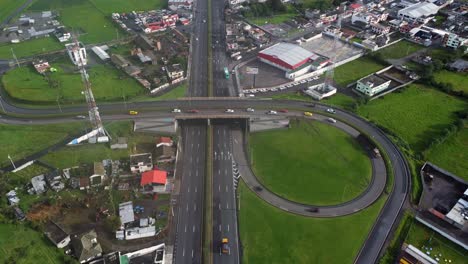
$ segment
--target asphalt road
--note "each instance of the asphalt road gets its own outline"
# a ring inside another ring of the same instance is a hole
[[[203,121],[198,121],[184,122],[181,128],[181,133],[182,143],[180,149],[179,155],[183,155],[179,158],[182,165],[182,170],[178,170],[177,173],[180,177],[180,183],[179,196],[176,202],[177,206],[177,215],[176,242],[174,247],[175,251],[175,263],[186,263],[195,264],[202,263],[202,232],[203,210],[204,177],[205,173],[206,141],[206,126]]]
[[[239,239],[237,227],[237,217],[236,194],[236,190],[234,186],[232,148],[233,150],[232,131],[232,125],[224,124],[215,124],[213,127],[213,181],[212,189],[213,205],[213,263],[232,264],[239,264]],[[221,242],[223,238],[227,238],[230,249],[230,254],[221,254]]]

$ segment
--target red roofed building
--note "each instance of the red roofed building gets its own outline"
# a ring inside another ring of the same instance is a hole
[[[168,146],[169,147],[173,145],[173,142],[171,138],[169,137],[160,137],[156,145],[156,147],[164,146]]]
[[[350,5],[350,9],[354,11],[355,12],[359,12],[364,10],[364,6],[360,4],[356,3],[354,3]]]
[[[142,174],[140,185],[143,187],[144,192],[154,193],[159,192],[159,193],[163,192],[167,192],[166,189],[167,177],[167,173],[166,171],[158,170],[150,170],[152,171],[147,171],[143,173]]]

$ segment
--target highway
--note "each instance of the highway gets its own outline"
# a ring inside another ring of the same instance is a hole
[[[177,227],[175,237],[176,237],[175,252],[175,257],[176,263],[190,263],[195,264],[202,263],[202,233],[203,211],[203,200],[205,167],[206,145],[206,128],[205,121],[201,120],[186,121],[181,127],[181,134],[182,142],[179,147],[180,155],[179,160],[182,164],[182,170],[176,171],[180,177],[180,183],[179,196],[176,202],[177,206]]]
[[[213,183],[212,187],[213,207],[213,263],[234,264],[239,263],[239,241],[237,221],[236,190],[234,186],[233,171],[233,157],[232,152],[233,146],[232,129],[235,124],[227,124],[228,121],[213,121],[213,151]],[[222,238],[227,238],[230,249],[230,254],[221,254],[220,250]]]

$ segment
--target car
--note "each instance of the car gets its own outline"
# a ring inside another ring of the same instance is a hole
[[[314,80],[318,80],[320,77],[316,76],[315,78],[314,76]]]
[[[196,39],[197,42],[199,40],[197,36]]]
[[[255,95],[253,94],[247,94],[247,97],[255,97]]]
[[[246,111],[249,112],[253,112],[256,111],[252,108],[247,108]]]
[[[190,113],[199,113],[199,110],[195,109],[191,109],[186,112]]]
[[[325,110],[327,111],[326,112],[334,114],[337,112],[332,108],[329,108]]]
[[[299,81],[301,82],[299,83],[303,84],[307,82],[306,80]]]
[[[286,109],[281,109],[277,111],[283,113],[288,113],[288,110]]]
[[[255,90],[251,90],[250,93],[257,93],[259,91]]]
[[[254,190],[258,192],[263,190],[264,189],[260,186],[256,186],[255,185]]]
[[[82,115],[78,115],[77,117],[76,115],[76,119],[86,119],[86,116]]]
[[[280,89],[278,90],[284,90],[288,88],[284,86],[282,86],[278,88]]]
[[[271,91],[278,91],[278,88],[272,88]]]
[[[206,23],[206,20],[204,18],[203,23]]]
[[[262,88],[261,90],[262,92],[266,92],[269,91],[265,88]]]
[[[336,120],[332,118],[328,118],[327,120],[331,123],[336,123],[337,121]]]
[[[172,113],[181,113],[181,110],[176,108],[172,110]]]
[[[234,113],[234,110],[232,109],[227,109],[226,108],[225,113]]]
[[[267,113],[267,114],[272,115],[277,115],[278,114],[277,111],[271,110],[270,109]]]
[[[129,113],[129,115],[138,115],[138,111],[130,110]]]
[[[299,84],[299,82],[294,82],[293,85],[295,86]]]
[[[290,88],[294,86],[291,84],[286,85],[287,88]]]
[[[319,212],[319,208],[317,207],[308,207],[310,208],[306,208],[305,211],[315,213]]]
[[[310,82],[314,80],[314,78],[308,78],[307,81]]]
[[[303,112],[304,116],[312,117],[310,116],[314,115],[310,112],[304,112],[304,114]]]

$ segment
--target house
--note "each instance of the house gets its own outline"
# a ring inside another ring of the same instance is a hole
[[[37,72],[41,74],[45,74],[51,67],[47,61],[41,60],[36,60],[32,62],[32,63]]]
[[[445,34],[442,41],[442,45],[445,47],[449,47],[455,49],[456,49],[460,46],[463,45],[466,40],[458,36],[457,34],[449,33],[450,34]]]
[[[105,179],[106,177],[106,172],[104,166],[102,162],[94,162],[94,167],[93,165],[94,170],[93,174],[89,177],[89,181],[91,184],[91,186],[100,186]]]
[[[117,66],[121,68],[123,68],[130,65],[130,63],[122,56],[118,54],[112,54],[111,57],[111,61]]]
[[[133,65],[130,65],[123,67],[123,70],[129,75],[133,77],[139,75],[141,73],[141,69],[140,68]]]
[[[118,137],[116,142],[110,145],[111,149],[126,149],[128,148],[127,139],[128,138],[122,137]]]
[[[26,219],[26,217],[24,213],[20,208],[15,206],[14,208],[15,218],[16,216],[17,220],[22,221]]]
[[[140,173],[151,170],[153,169],[152,154],[150,153],[142,153],[144,154],[140,154],[130,155],[130,169],[132,173]]]
[[[74,254],[80,263],[85,263],[102,256],[102,249],[100,245],[97,240],[97,235],[94,229],[88,232],[80,235],[75,235],[71,240],[72,246],[74,250]]]
[[[173,142],[171,138],[169,137],[160,137],[156,145],[157,148],[161,146],[166,146],[171,147],[173,144]]]
[[[459,72],[467,72],[468,70],[468,61],[461,59],[457,59],[457,60],[449,64],[448,65],[449,69]]]
[[[89,177],[80,177],[79,180],[79,185],[78,185],[80,190],[82,190],[89,189],[90,187],[90,181]]]
[[[174,80],[183,77],[184,73],[184,71],[181,66],[180,64],[174,64],[170,65],[167,65],[166,68],[167,73],[169,78],[172,80]]]
[[[17,196],[17,194],[15,190],[10,190],[12,191],[9,191],[6,195],[8,202],[9,205],[18,205],[20,201],[20,200]]]
[[[65,45],[66,48],[70,58],[73,64],[79,66],[83,66],[87,64],[87,55],[86,50],[83,44],[81,43],[75,44],[77,43],[70,43]]]
[[[371,23],[371,28],[372,32],[376,33],[377,34],[388,34],[390,31],[390,26],[384,25],[377,23],[373,23],[372,25]]]
[[[57,248],[63,248],[67,246],[70,242],[71,240],[70,235],[69,235],[58,225],[54,222],[50,221],[46,224],[44,233],[53,244],[57,246]]]
[[[65,184],[62,181],[62,175],[61,175],[59,170],[54,170],[45,174],[45,179],[50,188],[55,191],[58,192],[64,189],[65,188]]]
[[[47,188],[46,185],[46,183],[44,175],[39,175],[32,178],[31,181],[33,192],[37,194],[41,194],[45,192]]]
[[[130,202],[127,202],[119,204],[119,215],[121,222],[122,225],[135,221],[133,206],[133,205],[132,201],[128,201]]]
[[[357,83],[356,90],[368,96],[373,96],[385,90],[389,87],[391,81],[387,79],[385,79],[375,74],[368,76],[361,79],[357,81]]]
[[[158,157],[157,161],[158,163],[173,162],[175,159],[175,147],[163,146],[163,153],[162,155]]]
[[[101,60],[105,61],[109,59],[110,59],[110,57],[108,53],[100,46],[95,46],[91,48],[93,49],[92,50]]]
[[[158,170],[150,170],[152,171],[147,171],[143,173],[142,174],[140,185],[141,185],[145,191],[156,193],[154,192],[166,192],[166,188],[165,188],[167,181],[167,173],[166,171]]]
[[[60,43],[66,42],[70,40],[71,36],[70,32],[67,32],[63,26],[59,26],[61,27],[56,28],[54,34],[59,41]]]
[[[139,225],[136,227],[129,228],[125,229],[124,235],[126,240],[130,240],[135,239],[153,236],[157,235],[156,234],[155,218],[141,218],[139,221]]]

